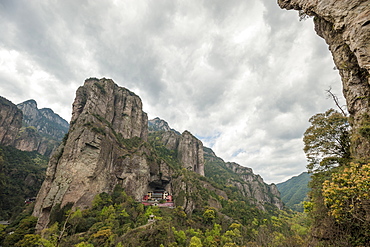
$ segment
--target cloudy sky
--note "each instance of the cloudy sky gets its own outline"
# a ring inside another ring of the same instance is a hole
[[[340,77],[334,67],[326,42],[315,34],[312,19],[300,22],[296,11],[281,10],[275,0],[142,0],[104,0],[96,1],[78,0],[49,1],[41,0],[0,0],[0,95],[17,104],[29,99],[36,99],[39,108],[48,107],[69,121],[76,89],[89,77],[111,78],[119,85],[127,88],[139,95],[150,118],[160,117],[180,132],[188,130],[203,141],[204,145],[212,148],[219,157],[251,168],[269,183],[278,183],[305,171],[306,161],[303,149],[302,137],[311,116],[334,106],[332,100],[327,99],[325,91],[330,87],[342,99]]]

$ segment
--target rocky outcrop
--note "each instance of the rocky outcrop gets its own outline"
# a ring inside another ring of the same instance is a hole
[[[195,172],[203,176],[204,176],[204,160],[203,145],[201,141],[195,137],[188,131],[184,131],[181,135],[176,131],[170,130],[171,131],[166,131],[161,134],[161,141],[166,148],[171,150],[175,150],[177,153],[177,157],[180,163],[183,167],[187,169]]]
[[[250,198],[254,198],[258,206],[262,209],[264,209],[263,205],[266,203],[275,205],[277,208],[282,209],[283,207],[283,203],[280,198],[280,193],[277,188],[275,184],[271,184],[269,185],[265,183],[260,175],[254,174],[251,168],[240,166],[239,164],[232,162],[228,162],[224,164],[231,170],[238,175],[238,176],[242,181],[235,180],[231,179],[229,182],[240,190],[243,195]]]
[[[170,131],[171,129],[166,121],[163,120],[157,117],[153,119],[148,121],[149,132],[150,131]]]
[[[72,119],[68,137],[64,143],[50,160],[45,180],[38,195],[33,215],[39,217],[37,228],[42,229],[47,226],[52,208],[64,206],[70,202],[76,207],[85,208],[90,206],[94,196],[102,192],[111,192],[116,185],[121,185],[129,195],[133,196],[137,200],[141,200],[142,196],[151,190],[160,187],[170,191],[167,187],[171,178],[171,170],[164,162],[151,158],[153,156],[146,142],[148,133],[147,123],[147,115],[142,110],[142,102],[138,96],[126,89],[118,86],[112,80],[91,78],[85,81],[84,85],[77,90],[73,108]]]
[[[69,126],[68,122],[62,118],[52,110],[48,108],[38,109],[37,104],[35,100],[29,100],[24,102],[17,105],[17,106],[23,113],[23,122],[25,127],[31,126],[35,127],[39,133],[45,135],[49,136],[53,139],[61,141],[65,134],[68,132]]]
[[[0,144],[5,145],[14,145],[14,143],[17,137],[18,132],[22,125],[22,113],[13,103],[6,99],[0,96]]]
[[[18,109],[22,110],[23,116],[22,123],[22,127],[18,133],[16,140],[14,142],[14,147],[23,151],[36,151],[41,154],[46,156],[50,156],[54,150],[58,147],[64,136],[68,131],[69,126],[68,122],[48,108],[38,109],[36,101],[32,100],[29,100],[17,105]]]
[[[332,54],[334,61],[342,79],[343,87],[343,92],[347,102],[348,110],[351,116],[351,122],[353,127],[352,142],[352,153],[355,158],[368,159],[370,156],[370,58],[370,0],[364,0],[338,1],[336,0],[277,0],[281,8],[299,10],[301,14],[306,14],[314,17],[315,29],[318,35],[324,38]]]
[[[204,176],[204,161],[203,146],[202,142],[195,137],[188,131],[184,131],[179,139],[179,141],[177,149],[179,159],[182,165],[183,166],[187,169],[191,170],[203,176]]]
[[[250,202],[255,204],[259,208],[263,210],[265,209],[265,204],[271,204],[276,206],[277,208],[282,209],[283,207],[283,203],[280,198],[280,194],[275,184],[271,184],[269,185],[265,183],[260,175],[254,174],[252,168],[245,167],[233,162],[224,162],[221,158],[217,157],[213,151],[208,148],[204,148],[206,164],[206,172],[208,169],[208,173],[204,174],[208,177],[217,176],[217,177],[222,176],[225,178],[225,185],[236,187],[244,197],[249,199]],[[218,171],[215,175],[215,171],[214,167],[218,167]]]
[[[18,149],[24,151],[35,151],[45,156],[50,157],[54,150],[60,145],[61,141],[46,137],[40,134],[35,127],[31,126],[27,127],[22,127],[19,131],[16,139],[13,146]]]
[[[162,131],[172,131],[179,135],[181,134],[177,131],[171,128],[170,128],[169,124],[165,121],[157,117],[153,119],[148,121],[148,124],[149,132]]]

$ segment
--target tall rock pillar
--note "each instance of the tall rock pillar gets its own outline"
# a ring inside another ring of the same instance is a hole
[[[100,80],[93,78],[85,81],[84,85],[77,90],[75,100],[73,104],[73,112],[68,137],[51,158],[48,167],[45,180],[36,199],[33,215],[39,218],[36,229],[40,230],[48,226],[52,209],[63,208],[66,204],[71,204],[75,207],[84,208],[91,206],[92,201],[97,194],[104,192],[111,192],[116,185],[120,185],[125,188],[126,192],[138,200],[147,192],[147,187],[151,180],[151,169],[163,174],[160,169],[154,169],[146,157],[150,156],[150,152],[145,146],[139,144],[147,140],[148,130],[148,122],[146,113],[142,111],[142,102],[138,96],[126,89],[118,86],[111,80],[104,78]],[[154,178],[156,173],[152,171]]]

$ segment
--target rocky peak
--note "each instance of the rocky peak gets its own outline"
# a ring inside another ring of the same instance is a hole
[[[196,172],[197,173],[203,176],[204,176],[204,160],[203,145],[201,141],[195,137],[188,131],[184,131],[181,136],[177,149],[178,153],[178,156],[180,160],[182,165],[186,168]]]
[[[38,109],[37,104],[35,100],[32,99],[19,104],[17,106],[23,113],[23,121],[24,127],[32,126],[36,128],[38,132],[49,136],[53,139],[61,141],[64,136],[68,131],[69,125],[67,121],[62,118],[52,110],[48,108]]]
[[[18,132],[22,125],[22,112],[10,101],[0,96],[0,144],[5,145],[14,145],[14,143],[17,137]]]
[[[147,140],[148,130],[148,122],[147,115],[142,110],[142,101],[136,94],[122,87],[117,86],[111,79],[102,79],[90,78],[85,81],[84,85],[77,90],[75,100],[73,104],[73,110],[71,122],[73,128],[74,123],[79,120],[88,121],[94,121],[94,118],[102,118],[119,134],[124,138],[140,137],[144,140]],[[86,114],[87,118],[79,117]]]
[[[244,167],[234,162],[228,162],[224,165],[235,173],[243,182],[236,180],[230,179],[229,183],[235,186],[242,192],[244,196],[249,197],[255,198],[258,206],[262,209],[264,209],[264,203],[270,203],[274,205],[281,210],[283,208],[283,204],[280,198],[280,193],[277,188],[276,184],[271,184],[269,185],[265,183],[260,175],[254,174],[252,168]]]
[[[301,14],[306,14],[314,17],[315,29],[318,35],[325,39],[332,54],[336,67],[339,71],[342,80],[343,88],[343,92],[347,102],[347,107],[350,114],[353,128],[352,141],[352,152],[355,158],[369,159],[370,155],[370,118],[369,114],[370,110],[370,51],[369,47],[370,39],[370,15],[369,0],[356,0],[348,1],[326,0],[277,0],[281,8],[299,10]]]
[[[177,150],[177,157],[180,163],[183,167],[187,169],[195,172],[203,176],[204,176],[204,154],[203,145],[201,141],[192,135],[189,131],[184,131],[181,135],[177,131],[169,130],[171,131],[166,131],[161,134],[161,141],[166,148],[172,150]]]
[[[148,124],[150,130],[155,131],[170,131],[171,129],[166,121],[163,120],[157,117],[149,121]]]
[[[22,127],[14,144],[17,149],[24,151],[36,151],[43,155],[50,156],[62,140],[64,136],[68,131],[69,126],[68,122],[48,108],[38,109],[36,101],[31,99],[17,105],[18,109],[22,111],[23,113]]]
[[[110,79],[98,79],[92,78],[86,80],[84,84],[77,90],[73,108],[71,125],[68,136],[64,143],[50,160],[47,171],[45,180],[38,194],[33,215],[39,217],[37,228],[42,229],[47,226],[53,208],[63,207],[70,203],[76,207],[85,208],[90,206],[95,195],[104,192],[111,192],[116,185],[122,186],[126,192],[137,200],[141,199],[143,195],[159,186],[170,192],[171,169],[163,162],[158,163],[156,159],[148,159],[153,155],[144,141],[147,139],[148,129],[147,115],[142,110],[142,103],[138,96],[126,89],[117,85]]]
[[[149,127],[151,132],[160,131],[164,132],[161,136],[161,141],[165,147],[171,150],[176,150],[178,155],[176,156],[179,160],[181,165],[185,168],[193,171],[203,176],[204,176],[204,154],[203,145],[201,141],[192,135],[189,131],[185,131],[181,134],[177,131],[170,128],[167,122],[157,117],[154,119],[149,121]]]
[[[182,135],[179,132],[171,128],[170,127],[168,123],[164,120],[161,119],[157,117],[153,119],[148,121],[148,125],[149,129],[150,132],[157,131],[172,131],[179,135]]]

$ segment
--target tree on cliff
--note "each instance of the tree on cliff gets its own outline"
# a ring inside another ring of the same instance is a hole
[[[342,164],[349,160],[350,156],[350,126],[347,117],[332,108],[323,113],[317,114],[311,117],[309,121],[311,125],[304,134],[304,151],[309,163],[307,166],[308,170],[313,173],[329,170],[334,167]]]

